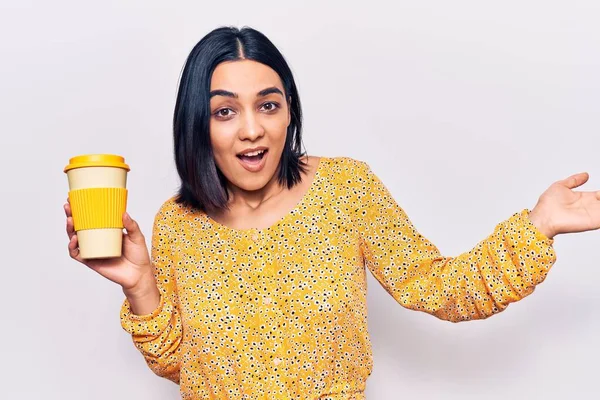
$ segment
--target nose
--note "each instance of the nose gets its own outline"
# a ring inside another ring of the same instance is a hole
[[[264,135],[265,131],[259,119],[255,114],[251,112],[244,113],[242,120],[242,125],[239,131],[239,136],[241,140],[247,139],[253,141],[260,137]]]

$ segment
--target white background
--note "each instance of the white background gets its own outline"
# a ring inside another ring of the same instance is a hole
[[[123,295],[119,287],[68,257],[63,208],[69,187],[63,169],[71,156],[88,153],[123,154],[130,165],[128,209],[149,239],[153,217],[161,203],[175,192],[178,182],[172,155],[171,123],[179,75],[189,50],[209,31],[221,25],[251,26],[265,33],[285,55],[296,77],[305,111],[304,143],[310,155],[349,156],[368,162],[410,217],[415,226],[447,255],[459,255],[492,232],[495,225],[521,209],[533,207],[541,193],[553,182],[584,170],[592,175],[583,190],[600,189],[599,140],[600,3],[596,1],[368,1],[364,2],[234,1],[2,1],[0,12],[0,136],[3,210],[0,338],[2,347],[0,397],[7,399],[179,399],[177,385],[153,375],[118,322]],[[557,236],[558,262],[534,294],[488,320],[453,324],[401,308],[369,274],[369,326],[376,365],[367,383],[368,399],[596,399],[600,328],[598,250],[599,232]]]

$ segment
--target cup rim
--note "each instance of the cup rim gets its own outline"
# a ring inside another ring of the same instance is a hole
[[[69,163],[64,169],[65,173],[76,168],[93,167],[110,167],[121,168],[130,171],[129,165],[125,163],[124,157],[114,154],[83,154],[70,158]]]

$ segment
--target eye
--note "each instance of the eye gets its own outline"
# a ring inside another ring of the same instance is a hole
[[[279,104],[275,102],[267,102],[262,105],[261,109],[264,108],[266,112],[271,112],[279,108]]]
[[[232,109],[230,108],[224,108],[217,110],[213,115],[218,118],[222,119],[226,119],[232,115],[234,113]]]

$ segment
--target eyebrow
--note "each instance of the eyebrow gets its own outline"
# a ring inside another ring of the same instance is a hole
[[[210,92],[210,98],[218,95],[227,97],[236,98],[236,99],[240,96],[236,93],[221,89],[217,89]],[[283,96],[282,91],[276,87],[269,87],[258,92],[256,97],[263,97],[273,93],[281,94],[279,95]]]

